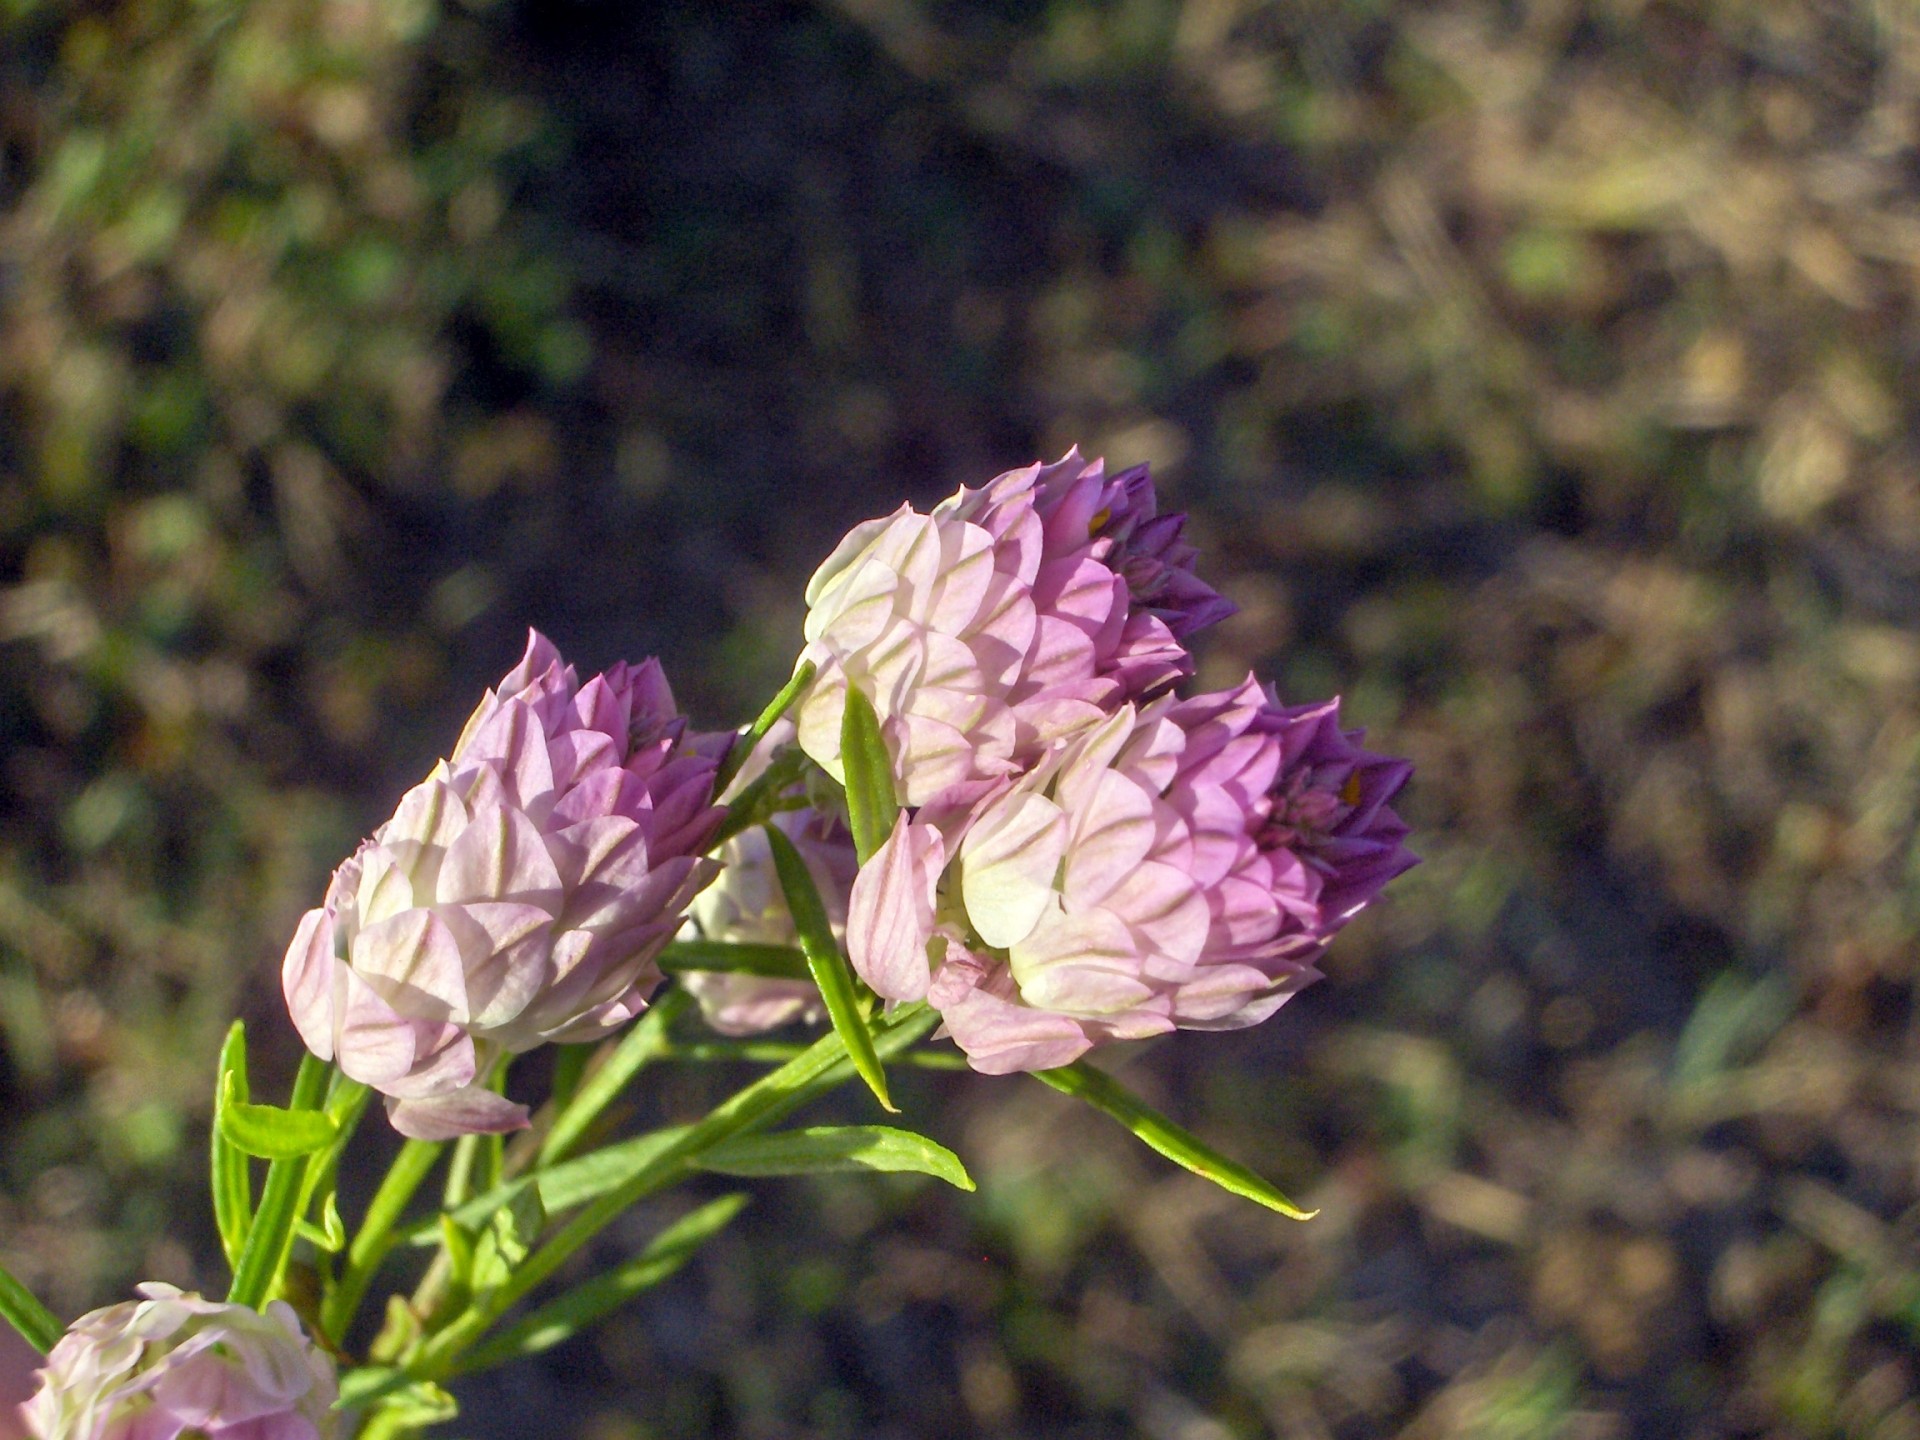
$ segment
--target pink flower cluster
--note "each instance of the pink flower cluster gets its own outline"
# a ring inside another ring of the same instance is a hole
[[[1391,802],[1410,774],[1407,763],[1370,753],[1338,721],[1337,702],[1289,707],[1256,684],[1178,699],[1195,666],[1186,642],[1234,608],[1197,577],[1182,515],[1161,513],[1145,466],[1111,475],[1078,455],[1009,472],[920,514],[909,508],[854,528],[810,580],[803,659],[815,668],[794,709],[735,782],[734,796],[787,745],[844,783],[841,737],[849,692],[859,690],[877,714],[901,813],[890,838],[858,873],[845,827],[790,790],[775,821],[803,854],[856,969],[881,997],[930,1002],[976,1069],[993,1072],[1060,1066],[1105,1040],[1256,1024],[1313,977],[1326,941],[1414,860]],[[522,1126],[526,1113],[484,1083],[496,1058],[547,1042],[592,1040],[636,1016],[661,978],[655,956],[675,931],[730,943],[790,945],[795,936],[762,833],[747,829],[706,858],[722,814],[712,790],[727,737],[690,737],[656,661],[617,666],[583,683],[537,633],[520,663],[487,695],[455,748],[336,873],[322,906],[304,916],[283,965],[285,998],[307,1047],[385,1095],[396,1128],[424,1139]],[[688,978],[711,1024],[741,1034],[822,1013],[810,982],[715,973]]]
[[[840,723],[847,685],[856,686],[874,704],[896,764],[905,804],[921,806],[957,783],[1014,776],[1038,760],[1052,743],[1098,720],[1118,703],[1164,691],[1192,671],[1181,638],[1233,609],[1192,574],[1193,549],[1182,542],[1183,516],[1159,516],[1144,467],[1112,478],[1073,452],[1059,462],[1007,472],[978,490],[963,490],[924,516],[904,506],[892,516],[856,526],[810,580],[803,657],[819,670],[797,710],[800,745],[839,780]]]
[[[1414,859],[1401,843],[1408,830],[1389,807],[1411,767],[1368,752],[1337,721],[1337,702],[1289,708],[1250,679],[1235,690],[1177,699],[1169,692],[1193,670],[1184,640],[1232,609],[1195,575],[1180,516],[1160,516],[1145,468],[1110,477],[1072,452],[1059,463],[1010,472],[923,515],[907,510],[857,528],[813,578],[804,655],[818,670],[799,707],[799,744],[837,777],[846,690],[858,687],[878,714],[903,810],[891,837],[854,880],[846,935],[850,960],[880,996],[931,1002],[976,1069],[992,1073],[1061,1066],[1105,1040],[1257,1024],[1318,973],[1314,965],[1329,938]]]
[[[38,1389],[21,1413],[36,1440],[331,1440],[338,1430],[332,1408],[337,1392],[334,1363],[308,1341],[290,1305],[275,1300],[262,1312],[243,1305],[208,1301],[164,1283],[139,1285],[144,1299],[99,1309],[77,1319],[48,1355]]]
[[[534,633],[520,663],[483,699],[450,757],[403,798],[395,814],[335,873],[323,906],[305,914],[285,958],[282,983],[293,1020],[310,1051],[385,1095],[395,1128],[418,1139],[522,1127],[527,1113],[482,1084],[494,1058],[550,1042],[595,1040],[637,1016],[662,976],[653,959],[677,928],[690,899],[720,868],[703,854],[723,813],[711,800],[718,748],[690,738],[657,661],[616,666],[582,684],[544,636]]]

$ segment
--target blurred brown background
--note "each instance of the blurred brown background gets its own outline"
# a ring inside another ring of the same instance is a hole
[[[201,1161],[214,1045],[235,1008],[252,1018],[268,1084],[292,1065],[273,975],[293,919],[539,624],[585,665],[656,651],[702,722],[743,720],[791,664],[804,577],[849,523],[1066,448],[1150,462],[1205,544],[1204,572],[1243,607],[1203,657],[1210,684],[1259,668],[1296,700],[1343,691],[1352,717],[1421,767],[1405,806],[1426,862],[1336,948],[1330,978],[1254,1033],[1178,1038],[1122,1060],[1130,1083],[1324,1213],[1293,1225],[1185,1178],[1036,1085],[952,1075],[906,1080],[908,1113],[964,1154],[980,1194],[866,1182],[772,1183],[709,1256],[601,1333],[466,1394],[465,1436],[1496,1437],[1920,1437],[1920,1059],[1913,1006],[1920,905],[1920,406],[1920,11],[1907,0],[1058,0],[1051,4],[626,5],[611,0],[3,0],[0,43],[0,1257],[69,1317],[147,1277],[220,1287]],[[682,1115],[739,1076],[663,1069],[641,1110]]]

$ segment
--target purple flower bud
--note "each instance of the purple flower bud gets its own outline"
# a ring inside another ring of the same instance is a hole
[[[687,934],[735,944],[797,945],[797,933],[774,867],[766,834],[756,827],[730,839],[718,854],[723,866],[719,878],[696,899],[689,913]],[[710,1026],[724,1035],[752,1035],[799,1021],[818,1023],[826,1014],[818,989],[811,980],[771,978],[746,974],[695,971],[680,977]],[[810,808],[777,814],[773,821],[794,844],[813,877],[836,937],[844,933],[849,894],[858,866],[851,837],[836,819]]]
[[[335,873],[323,907],[306,914],[285,957],[283,984],[291,1015],[309,1050],[386,1095],[391,1121],[405,1135],[430,1139],[519,1128],[526,1111],[478,1084],[499,1053],[598,1038],[636,1016],[661,977],[653,959],[718,866],[700,855],[723,814],[711,801],[716,756],[704,737],[689,737],[657,661],[617,666],[581,684],[547,639],[534,633],[522,660],[476,709],[452,755],[403,798],[395,814]]]
[[[38,1390],[22,1410],[30,1433],[39,1440],[329,1440],[337,1431],[332,1405],[338,1393],[333,1362],[307,1340],[291,1307],[277,1300],[260,1312],[245,1306],[208,1301],[165,1284],[149,1283],[137,1287],[145,1299],[95,1310],[77,1320],[48,1355]]]
[[[1096,1044],[1173,1030],[1237,1028],[1259,1022],[1312,979],[1327,938],[1415,859],[1400,845],[1407,829],[1387,805],[1410,774],[1406,763],[1368,754],[1336,722],[1336,705],[1283,708],[1250,680],[1233,692],[1125,705],[1098,725],[1061,743],[1027,773],[970,796],[955,792],[900,823],[855,881],[847,938],[852,963],[879,995],[898,1000],[927,998],[976,1069],[993,1074],[1065,1065]]]
[[[805,658],[819,673],[796,710],[801,748],[840,779],[839,739],[847,685],[856,685],[877,709],[904,803],[917,806],[957,784],[1012,776],[1029,766],[1056,740],[1095,723],[1117,704],[1163,692],[1193,669],[1182,638],[1232,609],[1192,574],[1193,550],[1181,540],[1182,516],[1157,516],[1151,482],[1143,466],[1111,478],[1075,450],[1058,462],[1007,472],[977,490],[964,489],[924,516],[906,508],[855,528],[816,573],[808,586]]]

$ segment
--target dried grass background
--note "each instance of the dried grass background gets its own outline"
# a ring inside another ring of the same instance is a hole
[[[1339,945],[1329,978],[1254,1033],[1176,1038],[1119,1060],[1130,1082],[1323,1212],[1293,1226],[1172,1172],[1035,1085],[958,1077],[910,1082],[910,1109],[968,1159],[979,1196],[865,1183],[771,1184],[712,1255],[597,1337],[468,1393],[462,1435],[1291,1437],[1920,1436],[1920,1050],[1914,1037],[1920,785],[1920,13],[1906,0],[1174,0],[710,6],[371,0],[7,0],[0,32],[0,1257],[68,1315],[148,1278],[221,1284],[199,1173],[213,1047],[236,1005],[290,1074],[272,972],[294,918],[538,623],[589,665],[656,651],[703,722],[737,722],[780,680],[797,642],[801,580],[849,523],[1067,446],[1154,465],[1240,612],[1203,656],[1210,684],[1259,668],[1299,700],[1344,690],[1351,714],[1421,767],[1407,804],[1426,863]],[[663,1070],[639,1111],[681,1114],[739,1077]]]

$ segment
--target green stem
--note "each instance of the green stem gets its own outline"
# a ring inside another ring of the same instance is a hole
[[[784,1064],[802,1055],[806,1047],[795,1043],[750,1041],[704,1041],[670,1044],[657,1058],[665,1061],[730,1062],[756,1064]],[[890,1063],[902,1067],[951,1072],[968,1069],[965,1057],[957,1052],[937,1050],[915,1050],[894,1057]]]
[[[764,772],[741,790],[728,807],[728,812],[709,843],[709,851],[716,850],[729,839],[762,820],[779,807],[778,795],[798,780],[803,773],[805,758],[797,749],[778,754]]]
[[[691,972],[740,973],[770,978],[807,979],[811,977],[803,952],[796,947],[784,945],[737,943],[687,938],[669,943],[656,958],[659,967],[668,974]]]
[[[324,1205],[326,1196],[333,1192],[341,1158],[360,1122],[372,1094],[369,1087],[336,1073],[325,1107],[337,1126],[335,1137],[308,1165],[296,1211],[297,1216],[307,1216],[316,1198]]]
[[[228,1302],[260,1308],[276,1289],[290,1246],[305,1176],[312,1156],[273,1161],[229,1291]],[[288,1108],[295,1110],[316,1110],[326,1090],[332,1066],[309,1053],[303,1055]]]
[[[753,751],[815,676],[816,668],[813,661],[804,661],[742,736],[737,739],[716,773],[713,789],[715,795],[721,794]]]
[[[745,1193],[734,1193],[707,1204],[664,1230],[640,1254],[550,1302],[461,1358],[456,1372],[465,1374],[488,1369],[510,1360],[545,1350],[601,1319],[634,1296],[660,1283],[678,1270],[708,1238],[724,1227],[747,1202]]]
[[[701,1153],[727,1139],[780,1118],[802,1104],[850,1078],[854,1070],[839,1033],[824,1036],[796,1060],[738,1092],[662,1150],[657,1159],[580,1211],[522,1264],[507,1281],[482,1297],[427,1343],[408,1370],[415,1378],[436,1379],[448,1374],[454,1361],[501,1315],[553,1273],[630,1205],[686,1176]],[[932,1027],[938,1017],[923,1004],[915,1003],[875,1022],[875,1046],[883,1055],[904,1048]]]
[[[443,1193],[443,1209],[451,1211],[463,1204],[471,1193],[472,1174],[481,1137],[476,1134],[465,1134],[455,1141]]]
[[[577,1093],[596,1046],[590,1042],[557,1046],[549,1101],[556,1115],[569,1104]]]
[[[322,1306],[322,1328],[335,1345],[342,1342],[374,1276],[396,1242],[394,1228],[412,1198],[433,1167],[445,1145],[441,1142],[410,1140],[403,1145],[370,1204],[359,1229],[349,1246],[345,1272]]]

